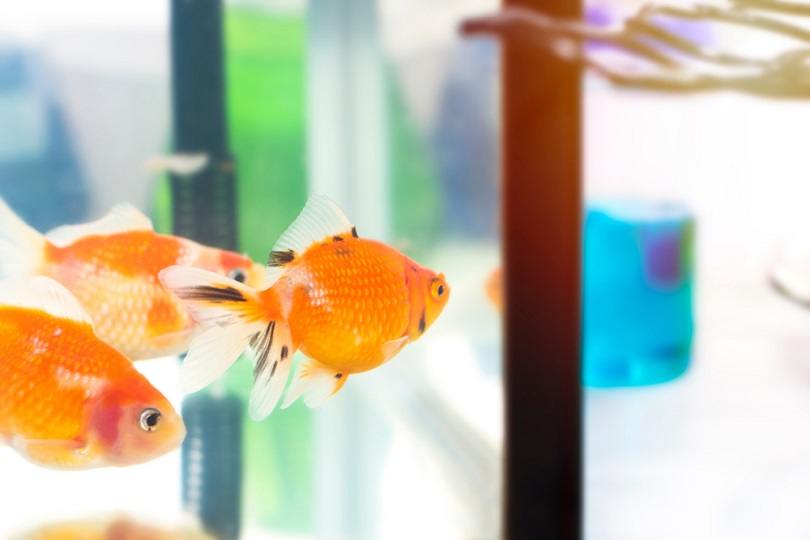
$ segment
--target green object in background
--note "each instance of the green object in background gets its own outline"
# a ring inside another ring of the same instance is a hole
[[[406,245],[408,254],[420,260],[440,236],[440,230],[442,223],[442,197],[436,170],[430,157],[428,145],[420,138],[411,116],[404,106],[400,88],[392,82],[388,87],[389,129],[391,189],[392,227],[395,244],[401,242]],[[396,81],[392,73],[389,80]]]
[[[230,141],[236,160],[239,246],[255,260],[264,261],[276,240],[303,207],[307,194],[306,161],[306,32],[304,16],[272,12],[254,7],[229,7],[225,19],[227,89]],[[315,451],[313,412],[300,401],[288,409],[276,411],[270,419],[259,423],[247,420],[244,426],[246,473],[243,497],[247,527],[258,525],[269,530],[311,532],[314,524]],[[425,143],[420,138],[403,103],[400,91],[392,75],[388,86],[390,154],[392,225],[395,241],[405,240],[411,255],[420,255],[427,251],[438,236],[441,225],[441,200],[437,177]],[[253,378],[250,362],[241,359],[228,372],[225,383],[228,390],[240,396],[246,404]],[[171,231],[171,194],[166,181],[158,184],[154,200],[153,220],[158,231]]]

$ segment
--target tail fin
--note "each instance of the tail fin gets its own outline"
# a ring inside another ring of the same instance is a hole
[[[47,242],[44,236],[26,223],[0,198],[0,277],[17,277],[37,274],[41,267],[44,259]]]
[[[181,370],[181,383],[186,392],[195,392],[212,383],[228,369],[249,345],[254,351],[256,360],[254,372],[254,383],[250,399],[250,415],[255,420],[260,420],[272,412],[280,398],[286,384],[294,350],[288,324],[281,320],[269,320],[255,289],[221,275],[191,267],[171,266],[160,273],[161,282],[181,299],[196,321],[204,327],[203,333],[193,340]]]

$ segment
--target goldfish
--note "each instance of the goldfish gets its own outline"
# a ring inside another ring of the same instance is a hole
[[[128,358],[101,340],[94,331],[91,320],[74,296],[54,280],[44,276],[0,281],[0,429],[0,440],[34,463],[51,468],[80,469],[112,465],[120,466],[144,462],[177,448],[185,436],[184,422],[164,396],[139,373]]]
[[[496,269],[492,270],[486,279],[484,289],[489,300],[498,311],[502,311],[503,307],[503,283],[502,268],[498,266]]]
[[[55,279],[75,295],[93,320],[98,336],[134,361],[185,352],[196,330],[193,320],[180,302],[159,283],[158,272],[171,265],[190,265],[217,272],[254,285],[260,285],[264,277],[264,268],[247,257],[233,252],[207,247],[181,237],[158,234],[154,231],[150,220],[135,208],[124,204],[116,206],[103,218],[87,224],[63,226],[44,236],[26,224],[0,200],[0,277],[40,275]]]
[[[256,421],[272,413],[280,399],[291,372],[292,355],[299,350],[308,357],[300,362],[281,406],[285,408],[302,396],[307,405],[314,408],[341,389],[350,375],[372,370],[395,356],[405,345],[418,339],[440,315],[451,293],[443,274],[436,274],[384,243],[360,238],[355,227],[331,199],[312,195],[298,217],[281,236],[270,253],[265,289],[256,289],[214,273],[175,265],[160,272],[161,281],[185,303],[194,317],[205,329],[193,342],[179,374],[186,393],[200,390],[221,376],[247,347],[253,350],[255,359],[254,379],[249,402],[249,414]]]
[[[14,537],[13,540],[214,540],[214,538],[195,527],[188,526],[169,528],[165,528],[139,522],[125,516],[120,517],[78,520],[48,524]]]

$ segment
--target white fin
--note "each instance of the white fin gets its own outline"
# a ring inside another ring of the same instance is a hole
[[[10,444],[17,452],[29,461],[41,466],[57,469],[79,469],[94,467],[94,460],[88,458],[85,450],[86,446],[84,442],[74,439],[27,439],[18,435],[11,439]]]
[[[185,392],[195,392],[205,387],[220,377],[267,326],[268,321],[264,321],[260,303],[254,289],[221,275],[192,267],[172,266],[162,270],[159,276],[163,284],[182,300],[194,319],[205,328],[202,334],[193,339],[189,347],[189,352],[181,368],[181,384]]]
[[[348,374],[328,367],[312,359],[305,359],[299,365],[284,399],[281,408],[285,409],[302,396],[306,405],[312,408],[320,406],[325,400],[337,392],[345,384]]]
[[[115,206],[103,217],[95,221],[83,224],[61,226],[48,232],[45,238],[56,245],[62,247],[69,245],[82,238],[89,236],[103,236],[132,231],[152,231],[153,227],[150,219],[132,205],[124,203]]]
[[[184,302],[185,306],[197,322],[205,326],[215,325],[226,326],[239,322],[250,323],[262,319],[255,290],[246,285],[216,273],[188,266],[170,266],[160,272],[159,277],[162,283]]]
[[[168,155],[158,155],[148,159],[145,165],[146,170],[153,173],[170,172],[182,176],[190,176],[204,169],[209,164],[209,157],[206,153],[184,154],[179,153]]]
[[[253,386],[250,397],[249,412],[252,419],[261,420],[274,410],[282,394],[287,381],[294,348],[289,328],[286,322],[268,320],[255,290],[221,275],[190,267],[172,266],[162,271],[159,276],[164,285],[180,298],[196,320],[207,328],[203,334],[193,340],[181,374],[181,384],[188,393],[205,387],[222,375],[249,344],[254,351],[256,361]]]
[[[254,381],[250,397],[249,410],[250,417],[257,421],[262,420],[273,412],[281,396],[286,385],[294,351],[288,324],[271,320],[261,333],[255,335],[252,344],[256,358],[256,365],[254,371]]]
[[[339,207],[328,197],[321,195],[312,195],[308,199],[306,204],[298,216],[280,237],[272,249],[267,273],[266,286],[271,286],[283,272],[284,261],[289,262],[292,258],[305,252],[312,244],[334,236],[346,236],[357,235],[354,226]]]
[[[69,319],[92,326],[92,322],[89,316],[75,297],[63,286],[51,278],[36,276],[27,278],[12,278],[0,281],[0,305],[39,309],[59,318]]]
[[[38,273],[39,268],[42,264],[45,251],[46,241],[44,236],[26,223],[0,198],[0,277],[7,277],[24,276]]]
[[[201,390],[222,376],[247,347],[253,335],[259,328],[255,325],[235,325],[227,327],[213,326],[204,331],[191,342],[189,352],[184,360],[180,370],[180,383],[183,393],[191,393]]]

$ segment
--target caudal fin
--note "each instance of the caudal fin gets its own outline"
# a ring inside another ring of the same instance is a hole
[[[204,332],[193,340],[181,370],[181,383],[185,392],[194,392],[208,386],[222,375],[249,345],[255,354],[254,383],[250,399],[250,415],[255,420],[261,420],[272,412],[279,400],[286,384],[294,351],[290,331],[285,320],[269,320],[263,309],[256,290],[221,275],[191,267],[171,266],[160,273],[161,282],[183,301],[195,320],[203,326]]]
[[[42,266],[47,241],[44,236],[26,223],[0,198],[0,278],[28,276],[37,274]]]

